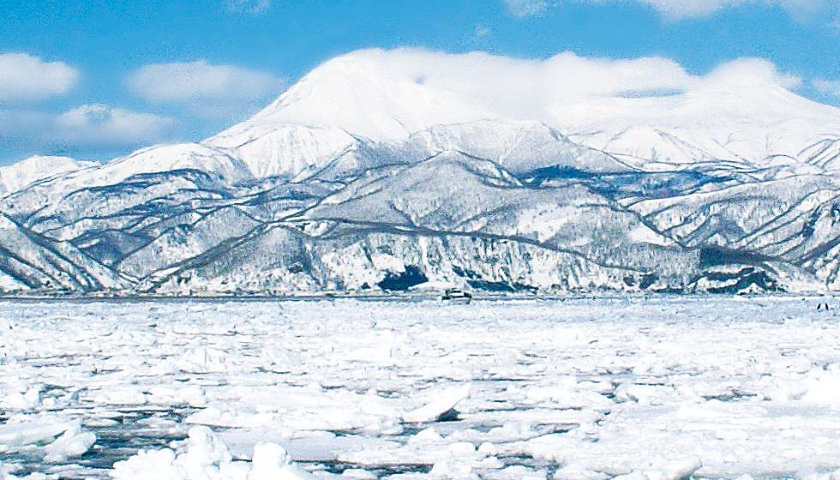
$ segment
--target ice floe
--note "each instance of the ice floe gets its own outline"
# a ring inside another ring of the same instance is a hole
[[[840,474],[840,324],[833,315],[815,315],[811,298],[664,297],[660,298],[476,301],[467,307],[426,300],[188,301],[90,301],[0,302],[0,340],[0,478],[135,479],[173,480],[351,479],[612,480],[754,479],[838,480]]]
[[[314,478],[311,474],[294,464],[284,448],[272,443],[259,443],[254,447],[251,462],[234,460],[226,444],[208,428],[199,426],[190,429],[188,438],[174,449],[142,450],[128,459],[115,464],[111,477],[115,480],[147,480],[151,478],[169,480],[305,480]]]

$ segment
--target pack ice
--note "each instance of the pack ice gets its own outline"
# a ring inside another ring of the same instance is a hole
[[[796,297],[672,297],[545,300],[478,300],[467,306],[408,299],[372,300],[246,301],[240,300],[0,301],[0,478],[149,480],[388,479],[505,479],[586,480],[777,479],[826,480],[840,476],[840,420],[837,397],[840,392],[840,323],[834,313],[814,310],[826,298]]]

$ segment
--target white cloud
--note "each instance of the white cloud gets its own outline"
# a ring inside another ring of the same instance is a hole
[[[812,81],[812,85],[815,89],[821,93],[832,96],[840,98],[840,80],[830,80],[819,78]]]
[[[132,144],[158,138],[174,121],[170,118],[148,113],[130,111],[101,104],[86,104],[66,112],[58,116],[56,124],[59,128],[60,135],[71,141],[82,143],[86,142],[107,144],[124,142],[128,144]]]
[[[698,17],[708,16],[727,8],[747,5],[760,6],[778,6],[783,8],[796,18],[804,19],[822,9],[831,6],[833,0],[637,0],[649,5],[671,18]]]
[[[514,16],[522,18],[540,15],[548,9],[549,5],[548,0],[504,0],[509,10]]]
[[[166,137],[167,130],[174,124],[174,119],[149,113],[136,112],[100,104],[86,104],[60,114],[17,110],[0,110],[0,140],[5,139],[5,143],[12,143],[40,147],[59,146],[79,148],[88,147],[114,147],[143,145]]]
[[[181,104],[193,107],[194,111],[207,116],[221,116],[230,111],[240,110],[247,107],[251,103],[272,97],[280,93],[285,85],[285,80],[271,74],[228,65],[215,65],[202,60],[191,62],[181,62],[146,65],[127,76],[127,84],[131,91],[140,97],[153,102]]]
[[[759,2],[755,0],[636,0],[642,3],[647,4],[660,12],[664,15],[671,18],[696,17],[702,17],[710,15],[726,8],[742,5],[748,3],[770,3],[763,1]],[[784,0],[780,1],[784,4]]]
[[[667,18],[676,19],[691,17],[706,17],[728,8],[747,5],[769,7],[777,6],[786,9],[794,18],[803,19],[811,17],[820,11],[829,10],[837,10],[837,0],[503,0],[512,14],[520,18],[539,15],[543,13],[551,6],[559,5],[565,2],[586,3],[618,3],[637,2],[648,6],[656,10]]]
[[[226,0],[226,4],[228,9],[233,12],[255,14],[267,11],[271,6],[271,0]]]
[[[742,87],[747,86],[776,85],[788,89],[795,89],[803,83],[801,77],[780,72],[776,66],[768,60],[755,58],[742,58],[719,66],[706,76],[706,80],[711,83]]]
[[[477,25],[474,27],[473,38],[477,40],[481,40],[488,37],[492,34],[492,30],[490,27],[483,25]]]
[[[23,53],[6,53],[0,55],[0,102],[38,100],[67,93],[75,84],[79,76],[78,71],[62,62],[46,62],[38,57]]]
[[[474,98],[475,103],[501,107],[502,111],[517,110],[533,111],[549,104],[575,102],[583,98],[622,96],[643,96],[676,93],[705,88],[729,88],[746,86],[775,85],[790,89],[799,85],[801,81],[797,76],[780,73],[773,63],[762,59],[743,58],[723,64],[703,75],[688,73],[678,62],[662,57],[645,57],[633,59],[615,59],[580,56],[572,52],[564,52],[543,60],[516,59],[479,52],[464,54],[450,54],[419,49],[399,49],[395,50],[364,50],[349,54],[389,78],[395,75],[407,78],[422,79],[422,83],[440,91],[451,92],[456,98]]]
[[[687,116],[693,109],[704,109],[709,98],[733,98],[728,104],[734,108],[752,108],[756,98],[792,98],[775,89],[795,87],[800,81],[797,77],[780,73],[770,61],[752,59],[742,59],[727,63],[708,73],[690,73],[673,60],[661,57],[647,57],[632,59],[590,58],[567,52],[539,60],[509,58],[481,52],[456,54],[404,48],[393,50],[362,50],[331,60],[309,74],[262,113],[260,118],[315,125],[334,126],[374,139],[396,138],[437,125],[471,122],[481,119],[514,119],[546,122],[562,129],[593,125],[605,126],[613,119],[645,114],[647,108],[657,109],[651,116],[676,114],[671,108],[678,105]]]

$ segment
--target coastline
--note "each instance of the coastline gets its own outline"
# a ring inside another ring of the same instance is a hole
[[[0,302],[14,301],[27,302],[55,301],[60,302],[133,302],[140,303],[162,301],[185,302],[189,301],[206,302],[289,302],[346,300],[402,302],[418,302],[440,300],[442,295],[435,293],[395,293],[367,294],[323,292],[324,293],[279,295],[225,295],[221,294],[203,295],[141,295],[136,294],[122,295],[70,294],[66,295],[32,294],[0,295]],[[777,298],[781,299],[804,298],[832,298],[840,296],[840,292],[719,293],[700,292],[686,293],[665,292],[657,293],[597,293],[553,294],[548,295],[508,293],[474,293],[473,301],[521,301],[525,300],[548,301],[615,300],[696,299],[708,298],[712,299],[727,298]]]

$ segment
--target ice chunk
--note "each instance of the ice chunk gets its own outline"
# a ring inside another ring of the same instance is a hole
[[[185,473],[188,478],[201,478],[218,469],[220,465],[231,462],[232,457],[223,441],[212,432],[207,426],[197,426],[189,429],[186,451],[177,457],[175,464]]]
[[[684,480],[689,478],[698,470],[702,467],[702,462],[696,458],[690,458],[673,461],[658,463],[655,469],[647,471],[634,471],[628,474],[616,476],[613,480]],[[569,478],[567,475],[563,478]]]
[[[606,480],[610,476],[603,472],[592,470],[577,464],[567,464],[556,471],[553,478],[556,480]]]
[[[116,406],[126,406],[143,405],[147,403],[148,399],[146,394],[137,387],[132,385],[122,386],[110,386],[107,389],[94,393],[91,398],[95,403]]]
[[[835,405],[838,398],[840,398],[840,375],[837,371],[831,372],[823,372],[818,369],[814,369],[806,382],[807,389],[806,393],[802,396],[802,400],[808,403],[822,405],[831,406]]]
[[[18,423],[8,423],[4,425],[0,425],[0,452],[18,447],[35,444],[41,444],[53,441],[56,437],[78,425],[78,422],[67,421],[54,419],[48,417],[44,417],[33,421],[21,421]]]
[[[440,443],[444,441],[442,437],[435,429],[430,427],[423,430],[419,432],[408,440],[409,445],[421,444],[436,443]]]
[[[178,364],[180,370],[187,373],[223,373],[228,371],[231,366],[231,360],[225,352],[220,350],[203,347],[198,347],[188,351],[180,357]]]
[[[151,478],[158,480],[310,480],[316,478],[293,463],[284,449],[278,445],[269,443],[260,443],[255,446],[251,463],[233,460],[226,444],[207,427],[198,426],[190,429],[189,436],[180,446],[176,445],[181,453],[168,449],[153,451],[141,451],[127,460],[115,463],[111,476],[115,480],[147,480]]]
[[[643,473],[639,471],[635,471],[628,474],[621,475],[613,477],[613,480],[649,480],[648,476]]]
[[[173,463],[176,457],[175,452],[170,449],[163,449],[161,450],[141,450],[135,455],[126,460],[115,463],[111,476],[114,480],[140,480],[153,478],[156,480],[183,480],[183,475],[174,467]]]
[[[546,480],[546,472],[541,470],[532,470],[526,467],[517,465],[518,466],[511,466],[506,468],[501,471],[502,475],[500,478],[507,478],[521,480]]]
[[[52,480],[56,477],[40,473],[31,473],[25,477],[21,477],[13,475],[4,470],[1,461],[0,464],[0,480]]]
[[[696,471],[703,467],[700,458],[689,458],[669,462],[661,466],[660,476],[656,477],[648,475],[652,480],[683,480],[688,478],[693,475]]]
[[[429,474],[429,478],[434,479],[448,479],[471,480],[480,478],[473,472],[472,465],[469,463],[456,461],[453,459],[447,459],[435,463]]]
[[[25,391],[15,391],[7,392],[3,398],[0,398],[0,407],[12,410],[25,410],[32,409],[38,406],[42,402],[41,393],[41,385],[34,385],[27,388],[25,387]]]
[[[95,443],[97,438],[93,432],[83,431],[79,424],[75,424],[67,430],[57,439],[52,443],[45,447],[45,461],[54,463],[61,462],[69,458],[79,457],[87,452]]]
[[[414,410],[404,413],[402,417],[403,421],[409,423],[418,423],[438,421],[442,415],[453,410],[460,402],[469,397],[471,386],[467,384],[445,389],[439,392],[424,406]]]
[[[278,445],[271,443],[263,443],[255,445],[251,468],[246,480],[314,480],[315,477],[292,463],[285,449]]]
[[[363,469],[348,469],[341,473],[343,474],[340,476],[343,478],[355,480],[376,480],[377,476],[373,473]]]
[[[183,452],[178,454],[169,448],[155,451],[141,451],[127,460],[115,463],[111,476],[116,480],[145,480],[152,478],[160,480],[244,480],[248,468],[241,462],[233,462],[226,445],[207,427],[200,426],[190,429],[188,439],[182,443]]]
[[[300,364],[300,360],[287,350],[279,347],[275,347],[269,348],[267,347],[262,349],[260,356],[262,366],[266,371],[270,371],[276,373],[287,373],[291,371]]]

